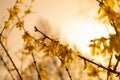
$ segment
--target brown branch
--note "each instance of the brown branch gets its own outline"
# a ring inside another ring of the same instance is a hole
[[[98,5],[104,4],[104,1],[102,0],[95,0],[100,4]]]
[[[108,69],[110,69],[111,65],[112,58],[112,54],[109,61]],[[111,72],[107,71],[107,80],[109,80],[109,77],[110,73]]]
[[[36,25],[35,28],[34,26],[35,32],[39,32],[41,34],[45,37],[52,41],[55,41],[49,37],[41,31],[37,29]]]
[[[120,73],[120,72],[107,68],[106,67],[102,65],[92,61],[80,55],[78,55],[78,57],[84,60],[86,60],[86,61],[91,63],[97,66],[98,66],[98,67],[110,72],[118,75],[119,77]]]
[[[68,68],[66,66],[65,68],[66,70],[70,79],[71,80],[72,80],[72,78]]]
[[[53,60],[53,64],[54,64],[57,70],[58,75],[60,76],[61,80],[64,80],[63,75],[61,71],[57,65],[57,64],[54,58],[51,60]]]
[[[7,56],[11,62],[17,73],[20,79],[21,80],[23,80],[21,74],[20,74],[18,69],[15,64],[8,52],[1,40],[2,34],[0,36],[0,43],[5,52]]]
[[[104,1],[100,0],[96,0],[97,2],[102,3]]]
[[[85,59],[84,62],[84,71],[87,67],[87,64]]]
[[[119,36],[119,33],[117,27],[116,27],[114,19],[112,19],[110,23],[111,25],[111,27],[112,25],[115,31],[117,36]]]
[[[115,70],[115,72],[119,63],[119,61],[118,59],[115,65],[113,70]]]
[[[115,57],[117,61],[113,69],[113,70],[117,71],[116,70],[120,61],[120,55],[117,56],[116,54]]]
[[[2,57],[2,55],[0,55],[0,59],[3,63],[5,67],[9,73],[12,79],[15,80],[15,77],[14,79],[13,75],[10,70],[6,63]]]
[[[35,67],[36,71],[38,75],[38,80],[42,80],[41,77],[41,76],[37,67],[37,64],[33,53],[31,54],[32,56]]]

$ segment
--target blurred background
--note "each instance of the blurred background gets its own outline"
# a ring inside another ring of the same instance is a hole
[[[95,38],[97,37],[106,36],[107,38],[107,31],[102,22],[98,21],[97,20],[97,13],[99,6],[98,7],[98,2],[95,0],[35,0],[35,2],[33,4],[32,9],[33,13],[25,17],[25,28],[32,33],[35,34],[34,31],[34,26],[36,26],[42,31],[46,34],[51,37],[55,37],[60,38],[60,41],[64,43],[65,42],[69,43],[71,45],[75,45],[82,53],[90,55],[90,50],[88,47],[90,40]],[[10,34],[8,40],[8,49],[15,62],[18,66],[19,67],[20,65],[17,59],[16,54],[19,50],[20,49],[22,49],[23,42],[21,38],[22,32],[21,32],[17,29],[13,29]],[[75,73],[77,74],[72,74],[73,76],[73,80],[88,80],[85,76],[86,76],[85,72],[83,69],[83,61],[76,60],[74,63],[70,65],[70,69],[71,73]],[[7,8],[13,6],[16,0],[0,0],[0,26],[3,26],[2,22],[3,22],[8,14]],[[0,77],[1,79],[5,77],[7,73],[7,71],[2,68],[4,67],[0,68]],[[51,64],[49,63],[51,62],[52,65],[50,65],[46,64],[48,68],[48,69],[52,70],[54,65],[53,61],[48,60],[51,61],[47,63]],[[28,6],[30,2],[29,0],[24,0],[24,4],[25,3],[27,4],[23,6]],[[52,78],[48,80],[58,80],[60,79],[54,78],[55,79]],[[55,73],[51,74],[50,76],[55,75]],[[67,76],[65,80],[67,80],[68,77]],[[29,64],[29,61],[26,61],[26,63],[28,62]],[[64,74],[65,74],[64,70],[63,73]],[[3,70],[4,74],[2,72]]]

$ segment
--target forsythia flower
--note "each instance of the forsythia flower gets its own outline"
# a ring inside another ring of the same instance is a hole
[[[16,27],[20,29],[20,31],[22,27],[23,29],[24,24],[24,20],[20,20],[16,23]]]
[[[26,31],[22,37],[26,43],[27,42],[28,42],[32,40],[29,35],[31,35]]]
[[[6,36],[2,36],[2,42],[6,42],[7,41],[7,37]]]
[[[18,5],[15,5],[15,6],[7,10],[9,11],[10,15],[9,19],[12,20],[13,20],[17,17],[19,12],[20,12],[20,9]]]
[[[33,39],[31,35],[27,32],[25,32],[23,36],[24,42],[25,43],[24,46],[24,50],[27,52],[32,52],[36,50],[39,44],[36,40]]]
[[[23,4],[23,0],[18,0],[19,5],[20,4]]]
[[[36,49],[36,46],[33,44],[28,44],[26,43],[24,47],[25,50],[32,51]]]
[[[29,9],[27,10],[23,13],[28,14],[32,12],[31,9]]]
[[[4,22],[5,28],[5,29],[9,29],[10,25],[10,21],[9,20]]]
[[[44,41],[43,44],[43,46],[41,50],[43,50],[47,57],[48,56],[58,56],[60,58],[61,62],[61,66],[66,66],[70,64],[75,58],[76,60],[76,56],[80,53],[78,51],[74,50],[71,48],[70,49],[68,44],[64,45],[60,44],[60,42],[59,41],[55,41],[49,42]]]

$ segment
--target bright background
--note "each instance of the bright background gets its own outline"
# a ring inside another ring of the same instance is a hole
[[[62,41],[66,41],[72,44],[74,44],[78,46],[81,51],[86,52],[84,53],[88,52],[87,46],[88,46],[90,40],[96,37],[99,37],[103,35],[107,36],[107,32],[106,29],[103,24],[99,22],[96,20],[98,7],[98,4],[96,0],[35,0],[35,2],[32,9],[33,9],[33,14],[30,15],[26,17],[26,23],[25,25],[26,29],[33,30],[33,26],[41,27],[40,25],[41,21],[49,24],[48,28],[46,28],[46,26],[39,29],[43,29],[46,30],[48,35],[51,34],[56,36],[54,37],[60,37],[61,40],[62,38]],[[0,18],[1,22],[7,14],[7,12],[6,8],[8,8],[14,4],[15,0],[7,1],[9,0],[0,0],[0,16],[1,14]],[[20,40],[16,40],[20,38],[15,38],[11,38],[13,42],[9,42],[12,43],[9,45],[14,45],[14,41],[18,43]],[[16,36],[17,36],[19,32],[19,31],[14,30],[16,31],[11,32]],[[29,3],[29,0],[24,1],[28,3]],[[13,35],[12,35],[11,33],[12,37],[14,37]],[[19,43],[18,46],[20,46]],[[18,33],[16,33],[17,31]]]
[[[32,28],[36,25],[41,31],[45,32],[48,36],[53,37],[58,37],[63,42],[67,42],[72,45],[76,45],[79,50],[83,53],[91,54],[90,53],[90,51],[88,47],[90,40],[95,38],[98,37],[104,36],[107,37],[107,31],[104,24],[102,24],[102,22],[96,20],[97,15],[97,11],[99,7],[97,1],[95,0],[35,0],[35,2],[32,7],[33,13],[28,16],[26,16],[25,21],[26,21],[25,28],[31,32],[34,33],[34,28]],[[13,53],[18,51],[18,49],[20,49],[23,43],[21,37],[22,33],[17,29],[13,29],[9,37],[8,45],[9,51],[9,52],[14,55],[11,55],[16,63],[19,65],[18,61],[15,59],[17,59]],[[7,9],[8,8],[13,5],[16,0],[0,0],[0,21],[1,23],[8,14]],[[47,25],[41,26],[41,23],[49,24]],[[29,0],[25,0],[25,2],[29,3]],[[0,74],[1,75],[0,77],[4,75],[5,74]],[[0,24],[1,27],[4,24]]]

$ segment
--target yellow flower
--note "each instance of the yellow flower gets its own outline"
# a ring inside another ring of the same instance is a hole
[[[24,12],[26,14],[30,14],[32,12],[31,9],[29,9]]]
[[[26,31],[22,37],[23,38],[25,42],[31,42],[32,38],[31,40],[30,34]]]
[[[18,15],[18,14],[20,11],[19,5],[14,5],[16,6],[12,7],[9,9],[8,10],[10,14],[10,15],[9,19],[12,20],[14,20]]]
[[[36,47],[34,45],[30,44],[25,44],[24,49],[28,51],[32,51],[36,49]]]
[[[24,24],[24,20],[20,20],[16,23],[16,27],[20,29],[21,30],[23,28]]]
[[[5,29],[9,29],[10,25],[10,21],[9,20],[4,22],[5,28]]]
[[[23,0],[18,0],[19,5],[20,4],[23,4]]]
[[[109,6],[112,10],[113,9],[115,5],[115,1],[114,3],[115,0],[104,0],[108,7]]]
[[[76,60],[76,58],[79,53],[77,50],[72,50],[74,49],[70,48],[69,44],[65,44],[63,45],[59,43],[61,42],[57,41],[53,41],[49,42],[48,41],[44,41],[43,46],[41,50],[47,55],[45,56],[58,56],[60,58],[61,62],[61,66],[66,66],[70,64],[75,58]]]
[[[7,42],[7,38],[8,39],[6,36],[2,36],[2,42]]]

